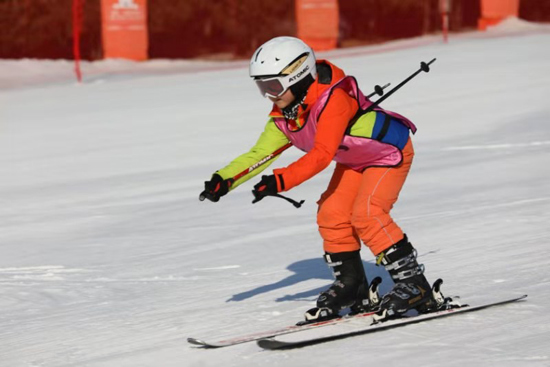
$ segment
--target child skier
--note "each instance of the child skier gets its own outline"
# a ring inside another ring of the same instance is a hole
[[[312,49],[299,39],[291,37],[277,37],[260,46],[250,60],[250,75],[255,81],[262,95],[270,99],[274,105],[264,130],[253,148],[216,172],[205,184],[203,196],[215,202],[242,183],[250,179],[266,168],[273,160],[237,180],[231,178],[290,142],[306,154],[287,167],[274,170],[272,175],[264,175],[254,187],[253,193],[257,201],[266,196],[289,190],[314,176],[328,166],[333,160],[337,162],[331,181],[318,202],[317,224],[324,242],[325,260],[334,272],[336,281],[318,297],[316,307],[306,312],[306,321],[316,321],[337,316],[340,310],[351,306],[352,312],[367,312],[375,306],[390,317],[398,316],[411,309],[426,310],[432,303],[431,288],[424,275],[424,266],[418,264],[415,250],[390,214],[411,167],[414,151],[408,131],[416,132],[414,124],[403,116],[377,107],[371,113],[363,111],[373,103],[364,97],[353,77],[346,77],[343,71],[326,60],[316,60]],[[369,303],[368,286],[360,255],[360,240],[366,245],[390,273],[395,283],[393,289],[383,297],[379,305]]]

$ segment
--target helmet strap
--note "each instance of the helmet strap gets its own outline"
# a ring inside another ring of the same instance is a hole
[[[288,119],[296,120],[298,112],[299,107],[304,101],[306,97],[309,87],[313,84],[314,80],[311,74],[309,74],[301,80],[296,83],[289,88],[295,97],[294,101],[282,110],[284,116]]]
[[[295,98],[293,102],[281,110],[285,118],[291,120],[296,120],[298,116],[298,112],[300,105],[304,102],[306,95],[304,94],[301,99]]]

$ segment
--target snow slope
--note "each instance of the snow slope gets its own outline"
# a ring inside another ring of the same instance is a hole
[[[543,310],[550,302],[550,102],[550,34],[547,27],[522,27],[521,32],[511,32],[507,27],[484,34],[459,36],[446,45],[429,38],[329,53],[331,60],[356,77],[368,93],[374,84],[398,83],[418,68],[419,62],[438,57],[429,74],[422,74],[383,104],[415,120],[420,130],[414,138],[417,155],[409,178],[393,214],[418,249],[430,279],[445,278],[444,291],[472,303],[500,296],[529,294],[528,302],[293,351],[265,352],[252,343],[219,350],[203,350],[187,345],[186,337],[216,339],[295,323],[333,278],[321,259],[322,247],[315,223],[316,201],[327,185],[333,167],[288,193],[307,202],[299,211],[283,201],[270,198],[251,206],[253,180],[216,203],[197,201],[204,179],[253,144],[262,129],[269,106],[248,79],[245,63],[221,64],[217,71],[205,64],[189,68],[183,63],[140,64],[131,73],[99,73],[80,86],[65,77],[33,86],[16,74],[17,61],[2,61],[4,82],[0,97],[0,366],[30,366],[296,366],[383,365],[446,366],[550,366],[550,315]],[[368,276],[383,275],[387,291],[391,282],[365,249],[363,256]],[[44,76],[50,62],[27,61],[27,67]],[[289,164],[301,155],[292,148],[273,167]]]

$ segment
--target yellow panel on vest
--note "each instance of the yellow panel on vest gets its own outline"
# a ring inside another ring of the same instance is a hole
[[[372,136],[375,123],[376,119],[376,111],[372,111],[359,117],[352,127],[350,133],[351,136],[364,137],[371,138]]]

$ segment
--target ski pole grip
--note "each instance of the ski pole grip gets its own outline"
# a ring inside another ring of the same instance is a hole
[[[435,58],[430,61],[431,62],[425,63],[426,62],[421,62],[421,70],[425,72],[429,72],[430,71],[430,67],[429,67],[432,63],[436,61],[436,58]]]
[[[388,83],[383,86],[377,85],[374,88],[374,92],[373,92],[366,96],[366,97],[370,99],[372,97],[377,94],[381,96],[384,94],[384,89],[391,85],[391,83]]]

